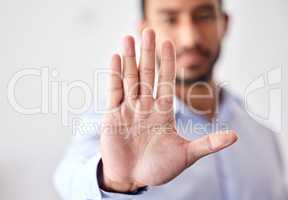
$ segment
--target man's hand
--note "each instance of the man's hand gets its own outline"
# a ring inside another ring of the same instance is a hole
[[[154,186],[166,183],[176,177],[184,170],[202,157],[220,150],[233,144],[238,138],[234,132],[211,134],[199,139],[193,141],[189,141],[180,136],[177,132],[173,109],[173,103],[175,80],[175,51],[172,43],[169,41],[164,42],[162,46],[161,59],[161,66],[158,79],[157,96],[153,97],[153,92],[155,76],[155,33],[151,30],[144,30],[142,40],[141,56],[139,66],[137,66],[135,55],[135,43],[133,38],[129,36],[124,39],[124,52],[122,60],[118,55],[113,55],[111,66],[111,83],[109,104],[110,108],[110,112],[105,115],[103,123],[101,139],[101,151],[103,166],[103,177],[102,188],[107,190],[117,192],[130,192],[144,186]]]

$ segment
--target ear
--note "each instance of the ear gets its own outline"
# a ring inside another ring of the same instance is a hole
[[[229,29],[230,19],[229,15],[227,13],[223,13],[223,20],[222,24],[223,22],[222,27],[222,38],[226,35]]]

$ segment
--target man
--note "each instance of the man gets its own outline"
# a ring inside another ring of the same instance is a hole
[[[143,18],[139,27],[143,32],[140,63],[138,67],[135,57],[135,41],[130,35],[124,38],[122,59],[118,54],[112,57],[111,68],[109,110],[103,117],[101,137],[92,129],[88,135],[77,136],[72,144],[69,152],[56,173],[56,186],[64,199],[147,199],[239,200],[273,200],[288,200],[287,191],[285,185],[283,165],[275,134],[252,120],[242,107],[240,102],[228,92],[217,85],[213,79],[213,68],[220,54],[221,44],[228,26],[228,16],[223,9],[221,0],[144,0],[143,5]],[[93,112],[84,116],[84,120],[98,120],[98,114]],[[155,54],[159,65],[159,75],[156,77]],[[231,145],[226,151],[217,152]]]

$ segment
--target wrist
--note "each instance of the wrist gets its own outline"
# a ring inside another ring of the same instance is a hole
[[[116,182],[110,179],[106,176],[105,175],[103,168],[103,165],[102,160],[101,160],[98,166],[98,172],[97,176],[100,188],[105,191],[107,192],[122,193],[136,193],[140,190],[145,190],[146,187],[140,186],[134,183],[124,182]]]

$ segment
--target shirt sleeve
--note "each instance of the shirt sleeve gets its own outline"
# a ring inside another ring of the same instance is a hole
[[[101,190],[98,183],[99,164],[101,164],[100,141],[100,131],[101,121],[98,117],[85,116],[78,120],[73,128],[73,136],[72,141],[64,158],[58,167],[54,175],[54,184],[59,194],[63,200],[99,200],[103,199],[112,200],[124,200],[133,199],[135,196],[143,194],[147,188],[143,188],[135,193],[128,194],[112,193]]]

